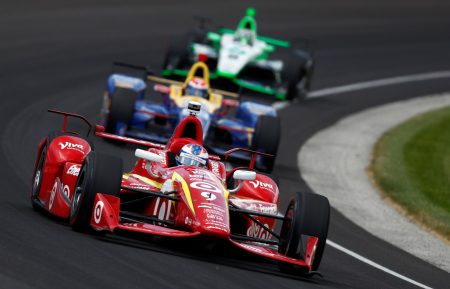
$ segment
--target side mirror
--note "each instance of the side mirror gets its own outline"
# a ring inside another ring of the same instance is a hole
[[[240,190],[242,187],[244,183],[243,181],[250,181],[255,180],[256,176],[256,172],[252,171],[242,170],[236,170],[233,174],[233,178],[240,181],[236,188],[227,190],[231,193],[234,193]]]
[[[156,162],[161,162],[163,159],[163,157],[157,154],[144,150],[140,149],[136,149],[135,152],[135,156],[138,158],[142,158],[149,161]]]
[[[233,178],[236,180],[241,180],[246,181],[244,180],[251,181],[255,180],[256,176],[256,172],[252,171],[242,170],[236,170],[233,174]]]
[[[101,133],[105,132],[105,127],[101,125],[96,125],[95,128],[95,133]]]

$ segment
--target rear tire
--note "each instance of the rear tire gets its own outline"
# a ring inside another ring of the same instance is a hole
[[[306,52],[298,50],[293,53],[289,59],[283,72],[283,77],[287,86],[287,92],[286,97],[288,100],[299,99],[305,99],[309,90],[310,90],[314,65],[314,61],[312,57]]]
[[[70,211],[69,221],[72,227],[75,231],[88,232],[93,232],[90,224],[95,198],[97,193],[112,195],[118,197],[121,186],[123,168],[122,159],[112,156],[95,152],[90,152],[86,158],[80,171],[75,188]]]
[[[132,120],[135,109],[135,104],[137,97],[137,92],[132,90],[118,87],[116,87],[111,97],[111,103],[105,127],[106,132],[111,133],[116,133],[116,126],[118,122],[124,123],[128,126],[131,125]]]
[[[256,168],[257,170],[270,173],[273,169],[275,163],[275,159],[279,145],[281,126],[279,117],[275,117],[266,115],[261,115],[258,119],[255,129],[252,148],[258,151],[274,155],[274,157],[258,157],[258,160],[256,164]]]
[[[328,198],[317,194],[309,193],[302,193],[298,192],[293,197],[289,203],[285,216],[291,220],[283,222],[280,235],[280,239],[279,252],[289,257],[297,259],[304,258],[305,251],[302,236],[312,236],[319,238],[312,264],[312,271],[316,271],[319,267],[325,246],[328,232],[330,209]],[[292,274],[307,273],[304,269],[288,263],[280,263],[280,267],[281,271]]]
[[[191,44],[196,43],[207,44],[206,36],[206,32],[201,29],[194,29],[187,32],[184,36],[180,37],[178,41],[171,44],[167,50],[164,58],[163,65],[163,70],[166,69],[170,70],[177,69],[188,69],[193,63],[190,58],[191,56]]]
[[[34,172],[33,176],[33,180],[31,194],[30,196],[31,200],[31,204],[34,210],[39,211],[43,210],[42,209],[38,196],[40,191],[43,177],[43,170],[45,162],[47,150],[47,145],[44,145],[39,156],[39,159]]]

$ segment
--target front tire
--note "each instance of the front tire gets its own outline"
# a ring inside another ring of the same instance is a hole
[[[287,208],[285,216],[288,220],[284,221],[281,229],[280,238],[279,252],[289,257],[300,259],[304,258],[305,250],[303,241],[306,236],[313,236],[318,238],[318,241],[312,265],[312,271],[316,271],[319,267],[325,246],[328,232],[330,209],[328,198],[317,194],[309,193],[302,193],[298,192],[292,198]],[[280,270],[292,274],[305,273],[309,273],[304,270],[287,263],[280,263]]]
[[[132,90],[118,87],[116,87],[113,92],[110,100],[111,102],[109,110],[109,114],[106,121],[105,128],[106,132],[115,134],[117,125],[120,122],[130,126],[132,122],[133,116],[135,109],[135,103],[137,99],[137,92]]]
[[[47,150],[45,145],[44,145],[39,156],[39,159],[34,172],[33,176],[33,180],[31,193],[30,198],[31,196],[31,204],[34,210],[39,211],[43,210],[40,204],[40,200],[38,199],[41,188],[43,176],[43,170],[45,162]]]
[[[270,173],[273,169],[275,162],[275,156],[276,156],[279,144],[281,127],[280,120],[278,117],[276,117],[265,115],[261,115],[258,119],[255,129],[252,148],[258,151],[274,155],[274,157],[259,157],[256,166],[257,170]]]
[[[97,193],[112,195],[118,197],[120,192],[123,168],[122,160],[116,157],[96,152],[91,152],[86,158],[80,171],[75,188],[70,210],[69,222],[74,230],[84,232],[92,232],[90,224],[95,198]]]
[[[300,50],[293,53],[289,59],[283,72],[283,77],[287,86],[287,93],[286,98],[289,100],[300,99],[304,99],[306,98],[311,86],[313,72],[314,70],[314,60],[311,55],[306,52]]]

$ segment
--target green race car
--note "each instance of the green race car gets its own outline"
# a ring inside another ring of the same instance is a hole
[[[241,88],[268,95],[273,95],[279,100],[291,100],[295,98],[305,98],[310,88],[314,66],[314,60],[311,54],[304,50],[292,49],[289,42],[257,35],[257,26],[255,18],[256,13],[253,8],[249,8],[235,30],[220,28],[215,32],[208,32],[203,25],[199,28],[187,33],[184,38],[173,44],[167,51],[163,66],[163,76],[176,79],[187,75],[190,66],[198,60],[204,61],[210,68],[211,73],[210,78],[218,86],[229,90]]]

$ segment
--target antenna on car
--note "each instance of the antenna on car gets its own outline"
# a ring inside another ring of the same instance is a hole
[[[200,112],[201,108],[201,104],[198,102],[193,101],[189,101],[187,109],[188,109],[190,115],[195,116]]]

